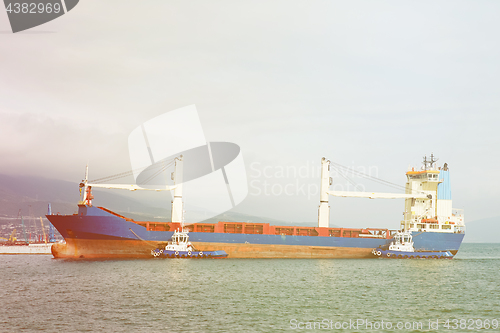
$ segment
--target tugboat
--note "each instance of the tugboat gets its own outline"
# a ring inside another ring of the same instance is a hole
[[[429,252],[415,250],[413,241],[411,231],[404,231],[402,232],[398,232],[394,235],[393,240],[388,246],[386,245],[372,250],[372,254],[379,257],[384,258],[407,259],[449,259],[453,258],[453,254],[449,251]]]
[[[195,258],[199,259],[204,258],[227,258],[228,254],[224,250],[214,251],[197,251],[189,241],[189,231],[183,227],[182,231],[176,230],[174,232],[171,239],[165,247],[164,249],[158,248],[151,250],[151,254],[153,257],[174,258]]]

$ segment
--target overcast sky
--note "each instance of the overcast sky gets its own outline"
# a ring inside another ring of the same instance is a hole
[[[293,175],[292,170],[318,170],[322,155],[340,164],[370,171],[373,175],[404,186],[408,165],[419,166],[423,155],[433,153],[450,166],[454,207],[464,208],[467,221],[500,215],[496,209],[500,196],[497,168],[500,163],[499,153],[500,90],[499,1],[177,1],[151,0],[137,2],[84,0],[70,12],[55,21],[12,35],[5,10],[0,9],[0,173],[41,176],[77,182],[81,180],[86,162],[90,161],[91,179],[130,170],[127,139],[131,131],[145,121],[161,114],[187,105],[196,104],[207,140],[234,142],[241,147],[250,185],[247,199],[235,211],[289,221],[317,221],[318,194],[312,192],[319,183],[319,174]],[[344,226],[397,227],[403,211],[403,201],[331,198],[332,214],[331,223]],[[353,178],[368,190],[392,192],[396,190]],[[274,186],[275,193],[265,194],[265,185]],[[291,195],[277,193],[288,184]],[[334,182],[347,186],[346,179],[335,177]],[[278,173],[288,167],[288,173]]]

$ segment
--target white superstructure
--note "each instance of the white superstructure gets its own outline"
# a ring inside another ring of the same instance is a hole
[[[405,204],[404,219],[401,223],[401,229],[411,231],[454,232],[464,232],[464,221],[463,210],[452,208],[451,192],[448,167],[446,163],[441,167],[437,167],[433,155],[431,155],[431,159],[424,158],[423,166],[423,170],[416,171],[415,168],[410,168],[407,173],[406,193],[421,192],[425,193],[431,200],[424,200],[416,198],[410,198],[405,200]]]

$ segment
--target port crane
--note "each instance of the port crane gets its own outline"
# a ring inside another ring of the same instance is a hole
[[[16,234],[16,229],[14,229],[9,237],[10,238],[0,237],[0,239],[2,239],[6,240],[6,244],[13,244],[17,241]]]

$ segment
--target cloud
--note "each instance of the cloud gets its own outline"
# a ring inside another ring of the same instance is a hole
[[[126,144],[122,143],[121,133],[106,132],[101,128],[90,123],[73,119],[59,118],[51,116],[23,113],[1,112],[0,119],[2,130],[0,144],[0,149],[2,156],[0,163],[0,172],[5,174],[32,175],[75,181],[75,175],[79,179],[84,173],[85,164],[90,160],[102,170],[99,172],[115,172],[119,167],[128,169],[126,155]]]

